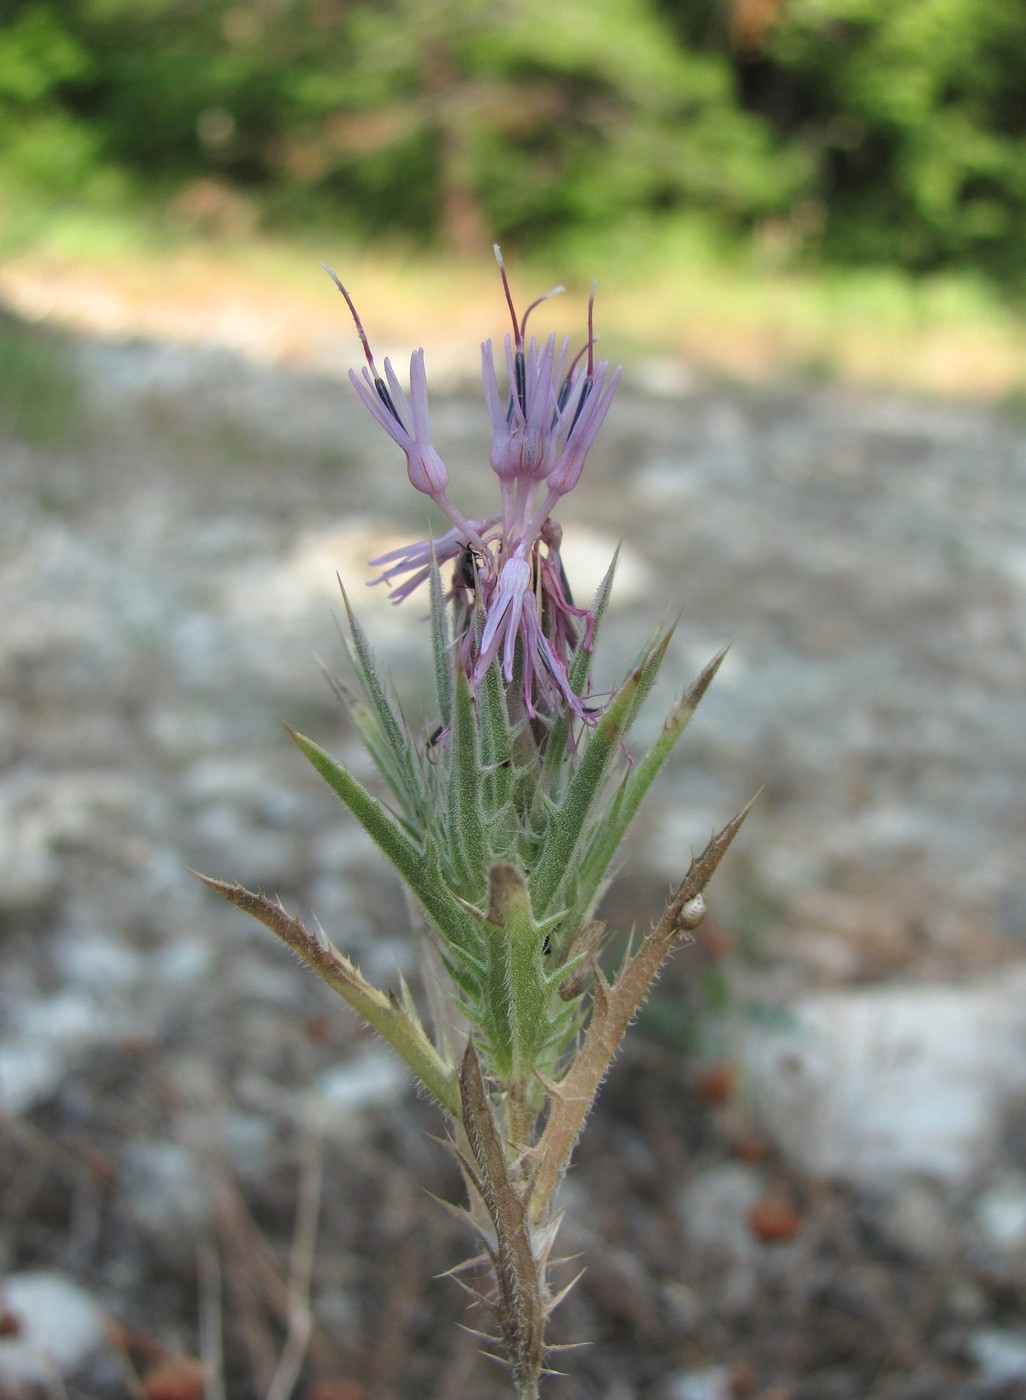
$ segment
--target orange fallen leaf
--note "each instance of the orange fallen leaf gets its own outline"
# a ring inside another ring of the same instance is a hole
[[[366,1393],[364,1389],[359,1383],[351,1381],[330,1379],[316,1382],[307,1393],[306,1400],[366,1400]]]
[[[708,1104],[713,1105],[723,1104],[732,1097],[736,1087],[737,1074],[734,1067],[724,1062],[710,1065],[697,1072],[693,1082],[696,1091],[701,1099]]]
[[[732,1400],[747,1400],[759,1390],[759,1378],[755,1368],[745,1362],[734,1367],[730,1375],[729,1386],[729,1392]]]
[[[202,1365],[192,1358],[184,1356],[160,1364],[148,1372],[142,1380],[142,1390],[146,1400],[203,1400],[206,1387],[206,1378]]]
[[[755,1163],[765,1161],[770,1153],[770,1148],[765,1139],[755,1134],[748,1133],[740,1136],[733,1141],[731,1147],[734,1155],[744,1162]]]
[[[754,1205],[748,1214],[748,1224],[752,1233],[761,1243],[768,1244],[784,1243],[794,1238],[801,1228],[802,1220],[796,1209],[789,1202],[773,1197],[765,1197]]]

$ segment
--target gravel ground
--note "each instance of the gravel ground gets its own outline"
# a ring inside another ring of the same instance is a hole
[[[22,410],[0,409],[3,503],[0,521],[0,940],[0,1266],[16,1301],[20,1279],[42,1272],[83,1289],[101,1307],[107,1330],[59,1384],[71,1399],[303,1396],[316,1400],[491,1400],[505,1383],[453,1324],[465,1315],[459,1290],[432,1277],[461,1260],[460,1227],[423,1195],[459,1192],[453,1165],[426,1134],[438,1126],[369,1036],[257,928],[210,900],[188,867],[272,890],[301,915],[314,914],[375,979],[413,970],[401,897],[391,878],[281,733],[284,717],[362,770],[363,761],[318,669],[337,656],[337,569],[414,712],[430,683],[420,610],[363,590],[369,556],[426,531],[422,502],[339,376],[253,365],[219,350],[154,343],[44,343],[72,367],[39,388],[49,423],[67,394],[61,432],[36,431]],[[728,638],[733,650],[639,825],[607,912],[624,927],[651,918],[694,847],[765,783],[749,825],[713,889],[713,918],[664,980],[610,1081],[567,1188],[566,1252],[584,1254],[588,1272],[561,1311],[554,1338],[592,1343],[564,1356],[551,1400],[865,1400],[1026,1395],[1026,1076],[1012,1077],[990,1149],[959,1178],[825,1179],[779,1151],[745,1090],[735,1051],[738,1025],[783,1014],[799,997],[879,987],[956,987],[1019,976],[1026,956],[1026,605],[1026,428],[997,410],[796,384],[761,389],[697,382],[673,366],[645,366],[630,374],[582,484],[562,513],[571,576],[585,597],[622,539],[620,587],[605,639],[610,684],[657,621],[684,605],[670,676],[648,721]],[[491,499],[483,405],[457,384],[432,403],[436,434],[469,514]],[[55,1379],[3,1380],[4,1348],[27,1323],[0,1293],[0,1393],[57,1392]],[[313,1332],[294,1379],[283,1340],[311,1299]],[[320,1207],[314,1256],[292,1249],[294,1222]]]

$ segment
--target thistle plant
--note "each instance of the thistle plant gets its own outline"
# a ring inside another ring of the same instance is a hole
[[[577,483],[610,407],[621,372],[595,360],[592,289],[584,347],[573,357],[568,341],[527,339],[527,322],[542,297],[518,316],[500,255],[495,250],[512,325],[497,366],[491,341],[483,345],[483,387],[493,430],[490,464],[499,482],[499,511],[483,520],[465,518],[448,497],[449,473],[431,440],[423,350],[411,357],[408,396],[387,358],[380,373],[352,299],[332,272],[362,341],[367,365],[350,379],[363,404],[405,455],[409,479],[446,517],[445,531],[372,560],[395,603],[427,589],[437,709],[423,729],[408,723],[343,589],[355,688],[334,680],[388,793],[383,801],[310,738],[290,730],[293,740],[396,870],[420,911],[426,1016],[400,975],[397,990],[379,990],[319,929],[312,933],[273,899],[211,878],[209,887],[265,924],[351,1006],[397,1053],[440,1107],[468,1195],[459,1211],[477,1238],[475,1255],[455,1273],[495,1322],[489,1345],[509,1369],[518,1400],[534,1398],[553,1351],[545,1342],[546,1321],[573,1282],[558,1289],[551,1276],[559,1217],[557,1192],[586,1119],[621,1041],[668,957],[704,917],[703,891],[747,814],[745,808],[694,857],[658,923],[608,966],[608,930],[596,915],[622,841],[649,787],[676,745],[724,657],[717,653],[680,696],[647,754],[630,756],[627,738],[666,658],[672,627],[654,633],[621,685],[611,694],[592,690],[592,662],[612,588],[615,557],[589,609],[576,605],[560,554],[561,530],[552,514]]]

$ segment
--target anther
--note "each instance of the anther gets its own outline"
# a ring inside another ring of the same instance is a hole
[[[583,382],[579,399],[575,410],[573,419],[567,432],[567,440],[571,436],[587,400],[593,388],[593,380],[589,374]]]
[[[383,379],[377,375],[374,380],[374,387],[379,397],[386,408],[400,425],[405,428],[400,417],[393,401],[389,390]]]

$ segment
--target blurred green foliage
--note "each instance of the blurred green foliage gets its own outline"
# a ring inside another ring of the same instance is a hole
[[[1013,284],[1026,272],[1026,7],[1021,0],[581,0],[237,0],[6,0],[0,27],[0,212],[13,219],[21,202],[147,199],[167,207],[169,217],[234,232],[246,222],[291,231],[330,220],[360,239],[396,232],[423,245],[476,249],[495,236],[533,250],[617,224],[639,231],[682,219],[722,245],[745,237],[778,262],[877,263],[923,272],[968,265]]]

